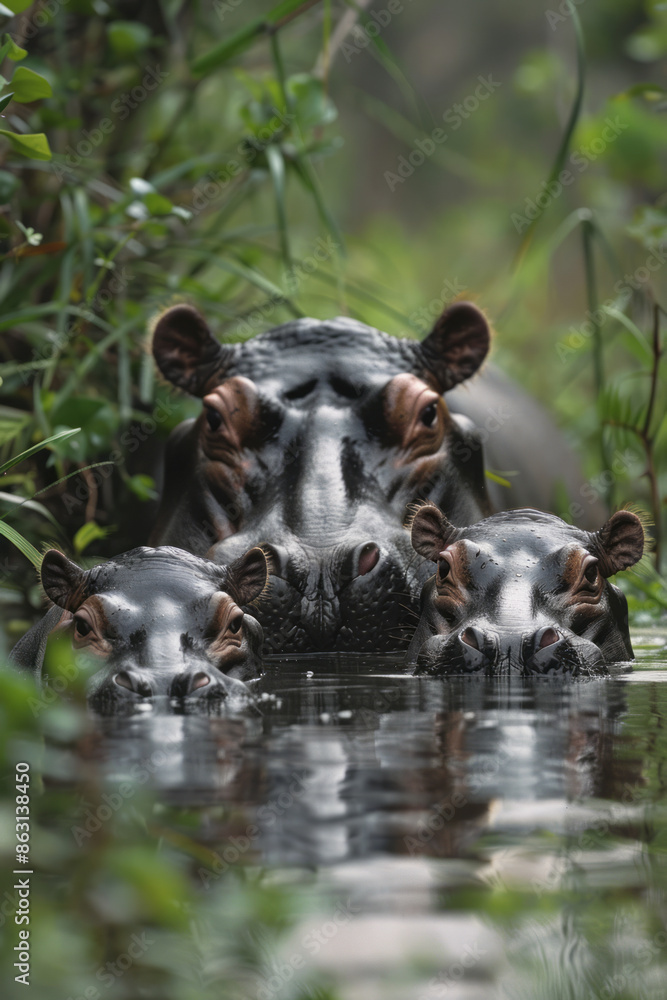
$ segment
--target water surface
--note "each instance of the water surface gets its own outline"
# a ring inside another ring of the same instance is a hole
[[[248,995],[263,998],[307,995],[312,975],[331,984],[330,996],[349,998],[552,998],[667,998],[667,630],[654,629],[635,637],[636,670],[608,678],[575,681],[466,678],[436,679],[395,675],[383,663],[301,661],[270,668],[257,690],[259,711],[243,719],[141,711],[129,718],[97,720],[97,734],[88,742],[86,767],[104,775],[105,787],[119,787],[128,779],[155,788],[169,835],[192,837],[203,851],[189,872],[202,894],[214,894],[235,867],[256,873],[262,883],[289,886],[303,902],[303,915],[280,944],[267,944],[265,962]]]

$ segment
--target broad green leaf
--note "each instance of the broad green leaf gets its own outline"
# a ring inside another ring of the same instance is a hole
[[[7,0],[2,6],[9,8],[11,15],[19,14],[28,9],[35,0]]]
[[[155,482],[151,476],[143,474],[135,474],[126,481],[129,488],[140,500],[145,501],[158,499],[159,495],[155,489]]]
[[[11,82],[14,93],[14,100],[20,103],[27,103],[46,98],[52,96],[52,87],[46,78],[26,67],[20,65],[14,72]]]
[[[157,193],[149,193],[144,198],[144,203],[151,215],[158,216],[170,214],[173,208],[171,201],[167,198]]]
[[[16,44],[9,34],[5,34],[3,38],[3,49],[7,46],[6,56],[15,62],[21,61],[28,55],[27,50],[22,48]]]
[[[109,534],[111,529],[102,527],[94,521],[88,521],[75,533],[73,541],[74,549],[76,554],[79,555],[94,541],[106,538]]]
[[[151,30],[143,23],[132,21],[116,21],[107,26],[107,34],[111,47],[116,55],[122,57],[131,56],[145,49],[151,43]]]
[[[0,466],[0,475],[4,474],[8,470],[44,448],[56,442],[63,441],[74,436],[75,434],[80,433],[82,428],[78,427],[65,430],[47,438],[17,455]]]
[[[8,139],[15,151],[31,159],[44,160],[50,160],[52,156],[48,141],[46,137],[43,133],[31,134],[22,134],[14,133],[0,128],[0,134]]]
[[[38,569],[40,568],[42,559],[40,553],[15,529],[4,521],[0,521],[0,533],[19,549],[26,558]]]
[[[333,122],[337,116],[337,109],[330,97],[326,94],[323,82],[309,74],[304,73],[290,77],[286,84],[287,93],[292,96],[292,109],[296,115],[298,123],[302,130],[307,130]]]

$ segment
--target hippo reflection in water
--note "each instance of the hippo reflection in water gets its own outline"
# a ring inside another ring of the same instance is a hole
[[[302,319],[274,328],[243,343],[219,344],[198,312],[185,304],[170,308],[157,320],[152,347],[160,370],[173,384],[204,401],[201,416],[177,427],[167,448],[164,490],[153,543],[177,545],[225,563],[253,545],[267,545],[272,576],[269,598],[257,607],[271,652],[298,653],[314,651],[403,652],[418,619],[419,593],[431,570],[415,552],[403,527],[407,507],[417,500],[437,503],[456,524],[469,524],[491,512],[484,471],[481,428],[494,428],[488,446],[496,469],[522,469],[533,490],[566,478],[576,465],[542,411],[516,387],[502,389],[495,374],[483,376],[469,392],[468,381],[482,364],[489,347],[489,327],[483,314],[472,304],[459,302],[446,309],[424,341],[401,340],[346,317],[327,321]],[[463,415],[477,391],[475,420]],[[548,448],[550,467],[545,470],[539,456]],[[454,414],[443,395],[458,396]],[[533,497],[530,503],[550,503],[546,497]],[[487,422],[486,407],[493,409],[493,423]],[[493,454],[502,437],[506,449]]]
[[[596,532],[585,532],[550,514],[526,508],[500,513],[465,528],[454,527],[435,505],[426,504],[415,513],[411,530],[412,544],[419,553],[437,564],[437,572],[423,588],[421,621],[409,647],[408,660],[417,665],[417,672],[433,674],[514,671],[537,674],[602,672],[607,664],[634,659],[629,633],[626,597],[607,578],[637,563],[644,551],[644,532],[639,516],[627,510],[618,511]]]
[[[40,672],[46,640],[53,629],[70,628],[73,646],[92,656],[99,667],[90,681],[89,701],[97,707],[137,704],[155,695],[211,701],[237,696],[243,701],[249,693],[244,681],[257,677],[261,671],[262,629],[258,622],[241,608],[256,599],[268,582],[265,553],[255,547],[230,566],[215,565],[175,547],[140,547],[85,571],[54,548],[44,555],[40,576],[45,593],[56,605],[12,650],[12,659],[18,666]]]

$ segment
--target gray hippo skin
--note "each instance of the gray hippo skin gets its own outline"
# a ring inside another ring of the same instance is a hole
[[[242,343],[222,345],[215,340],[202,317],[189,306],[173,306],[157,320],[152,347],[161,372],[176,386],[203,399],[202,416],[177,427],[167,448],[164,489],[153,544],[175,544],[224,563],[257,543],[268,548],[272,577],[270,599],[257,608],[272,652],[295,653],[316,651],[403,652],[418,616],[420,591],[430,568],[411,548],[403,526],[409,504],[427,499],[438,505],[455,524],[467,525],[492,512],[482,452],[489,452],[491,469],[520,472],[509,491],[499,487],[493,505],[549,504],[557,482],[579,483],[575,461],[543,409],[494,371],[468,383],[487,355],[490,334],[486,319],[475,306],[460,301],[446,310],[423,341],[397,339],[356,321],[340,318],[323,322],[308,318],[285,324]]]
[[[475,373],[489,347],[489,328],[482,314],[473,306],[461,302],[444,313],[424,342],[399,340],[352,320],[301,320],[276,328],[241,344],[221,345],[214,339],[200,314],[186,305],[172,308],[161,316],[154,331],[153,350],[162,372],[173,384],[203,399],[202,416],[177,428],[168,447],[164,492],[153,542],[175,544],[225,563],[252,545],[262,544],[268,552],[272,576],[269,597],[257,609],[271,652],[297,653],[317,651],[404,652],[408,634],[414,628],[426,565],[413,551],[402,523],[409,504],[418,498],[437,501],[456,523],[464,524],[490,513],[481,450],[469,420],[457,421],[448,411],[442,393]]]
[[[262,630],[258,622],[241,608],[257,598],[267,584],[267,559],[259,548],[252,549],[230,566],[217,565],[174,547],[141,548],[130,551],[85,571],[54,548],[44,554],[41,571],[43,589],[54,605],[14,648],[10,658],[16,666],[40,676],[47,636],[55,629],[69,629],[74,648],[82,650],[100,666],[90,680],[89,701],[95,708],[116,710],[122,705],[132,705],[154,696],[212,702],[227,699],[248,700],[249,692],[244,682],[261,674]]]
[[[639,516],[627,510],[618,511],[596,532],[585,532],[553,515],[528,508],[498,513],[466,528],[454,527],[435,505],[426,504],[417,510],[411,526],[412,544],[419,553],[437,565],[437,572],[425,585],[422,596],[422,618],[408,650],[408,662],[415,664],[417,674],[479,673],[570,674],[604,673],[608,664],[632,660],[626,597],[607,578],[637,563],[644,551],[644,532]]]

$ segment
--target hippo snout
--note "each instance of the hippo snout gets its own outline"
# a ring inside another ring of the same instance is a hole
[[[417,661],[417,673],[435,674],[478,673],[519,673],[530,675],[567,674],[575,677],[584,667],[587,673],[604,668],[604,660],[600,651],[594,644],[560,627],[553,625],[543,625],[537,629],[522,633],[513,633],[469,624],[456,634],[445,637],[441,635],[432,636],[421,647]]]
[[[157,677],[151,678],[131,669],[123,669],[113,675],[113,684],[139,698],[150,698],[156,695],[164,695],[179,699],[195,696],[200,696],[225,698],[228,692],[222,678],[214,676],[212,671],[204,670],[191,671],[171,677]]]

